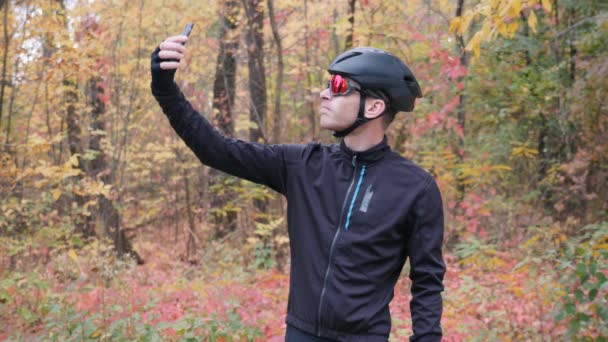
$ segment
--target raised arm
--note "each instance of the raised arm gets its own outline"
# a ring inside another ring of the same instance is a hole
[[[424,191],[420,194],[415,203],[412,220],[413,224],[413,230],[407,245],[410,261],[410,273],[412,298],[410,308],[412,318],[413,334],[409,341],[440,341],[442,336],[441,320],[442,310],[442,300],[441,293],[444,289],[443,278],[446,270],[442,255],[442,243],[444,232],[443,210],[441,196],[434,180],[430,179]]]
[[[303,147],[298,145],[267,145],[228,138],[219,133],[203,116],[199,114],[185,98],[174,80],[175,71],[184,55],[187,36],[174,36],[168,38],[159,45],[151,55],[151,72],[152,76],[151,89],[154,96],[176,132],[196,155],[202,163],[238,177],[268,186],[281,193],[285,192],[287,172],[287,162],[289,158],[297,159]]]

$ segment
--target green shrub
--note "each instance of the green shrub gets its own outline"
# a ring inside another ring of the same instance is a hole
[[[603,223],[584,227],[580,237],[571,239],[566,246],[565,252],[561,260],[560,270],[563,274],[561,280],[567,290],[563,295],[563,301],[556,315],[557,319],[568,322],[568,338],[576,340],[584,340],[597,339],[606,341],[608,337],[608,221]]]

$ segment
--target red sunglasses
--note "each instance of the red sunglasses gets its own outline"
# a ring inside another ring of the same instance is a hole
[[[328,83],[328,87],[331,95],[333,96],[340,95],[344,96],[349,94],[353,90],[358,91],[362,90],[347,79],[340,75],[334,74],[336,75],[331,75],[330,81],[329,79]]]

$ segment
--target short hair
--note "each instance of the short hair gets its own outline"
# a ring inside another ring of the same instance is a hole
[[[383,116],[382,118],[385,129],[389,127],[392,122],[393,122],[395,117],[398,112],[398,111],[395,110],[389,107],[387,107],[382,115]]]
[[[383,101],[385,105],[384,113],[383,111],[382,116],[383,124],[386,130],[389,126],[393,121],[398,111],[393,108],[391,104],[390,100],[388,96],[384,91],[380,90],[367,90],[366,95],[372,98],[379,99]]]

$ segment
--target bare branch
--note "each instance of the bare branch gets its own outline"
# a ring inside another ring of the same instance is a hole
[[[608,15],[607,13],[603,13],[593,17],[586,18],[559,32],[556,35],[554,39],[556,40],[562,36],[577,28],[586,23],[591,22],[595,22],[599,24],[600,20],[604,19],[604,20],[608,19]]]

